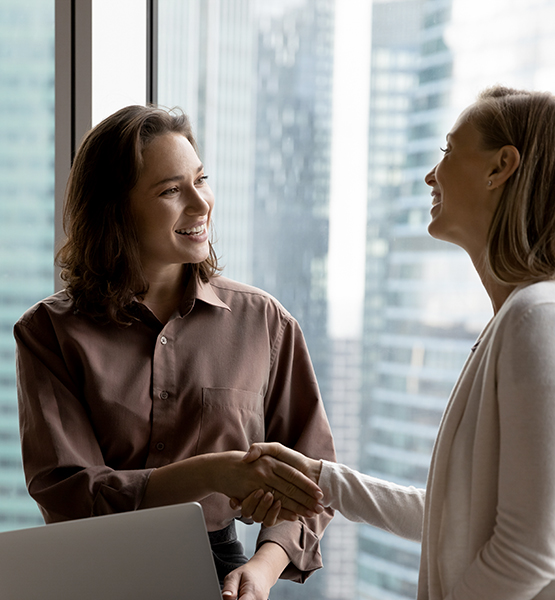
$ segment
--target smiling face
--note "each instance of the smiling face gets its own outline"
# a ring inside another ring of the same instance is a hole
[[[143,153],[144,166],[136,184],[130,193],[130,204],[137,230],[142,266],[148,278],[159,273],[175,272],[180,275],[183,263],[200,263],[209,256],[208,232],[214,201],[213,192],[207,184],[203,166],[191,144],[185,136],[174,132],[156,137],[146,147]]]
[[[489,228],[499,197],[494,191],[490,180],[495,171],[494,160],[497,150],[485,150],[482,146],[480,132],[471,124],[471,107],[461,115],[447,137],[447,145],[444,151],[444,157],[425,177],[426,183],[432,187],[432,219],[427,229],[433,237],[459,245],[472,255],[486,249]]]

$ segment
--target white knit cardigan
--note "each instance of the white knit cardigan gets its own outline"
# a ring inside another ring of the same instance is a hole
[[[450,397],[434,447],[426,490],[400,486],[358,473],[343,466],[324,461],[319,482],[328,504],[352,520],[366,522],[404,537],[423,541],[417,600],[555,600],[555,281],[546,281],[516,288],[481,335],[478,346],[468,359]]]

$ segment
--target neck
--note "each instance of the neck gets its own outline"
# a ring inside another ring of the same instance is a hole
[[[178,269],[173,269],[168,272],[145,273],[147,279],[149,284],[149,289],[143,300],[143,302],[156,316],[163,324],[167,323],[172,314],[176,311],[180,304],[186,283],[182,266]]]
[[[483,285],[491,300],[494,314],[497,314],[503,304],[516,286],[515,285],[505,284],[499,282],[495,280],[487,264],[485,250],[475,260],[472,256],[472,261],[479,275]]]

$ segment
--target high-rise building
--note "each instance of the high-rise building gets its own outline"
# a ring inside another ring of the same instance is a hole
[[[159,0],[159,78],[158,101],[161,105],[181,108],[191,119],[200,151],[216,200],[213,220],[215,247],[227,276],[251,284],[253,277],[253,206],[254,170],[253,165],[256,110],[256,62],[257,22],[253,0],[192,0],[185,2],[178,0]]]
[[[367,259],[364,331],[363,433],[362,466],[368,473],[403,484],[424,487],[437,427],[456,378],[476,338],[492,314],[491,306],[467,255],[460,248],[432,239],[427,232],[431,202],[430,191],[423,177],[440,159],[439,149],[461,110],[471,103],[480,89],[495,83],[538,89],[555,89],[554,69],[550,52],[555,28],[552,2],[541,0],[508,12],[505,3],[494,0],[478,9],[461,0],[374,0],[373,13],[372,74]],[[369,527],[362,527],[359,540],[359,599],[405,600],[415,598],[420,546]],[[488,25],[497,22],[494,34]]]
[[[0,5],[0,530],[15,529],[43,522],[37,508],[27,493],[22,468],[18,424],[13,333],[13,325],[25,310],[37,301],[53,292],[54,214],[54,0],[30,0],[24,3],[13,0],[4,0]]]
[[[276,296],[300,322],[307,340],[319,381],[325,396],[327,369],[327,291],[328,216],[330,176],[333,48],[333,0],[304,0],[285,3],[283,12],[275,19],[267,3],[260,2],[256,106],[257,104],[254,190],[253,283]]]
[[[173,0],[160,0],[159,26],[164,35],[159,35],[159,102],[167,106],[180,105],[191,117],[216,200],[214,215],[217,253],[221,256],[225,275],[257,286],[273,294],[300,322],[308,344],[320,385],[326,398],[329,349],[327,341],[327,285],[328,218],[332,112],[333,16],[334,0],[284,0],[269,3],[264,0],[221,0],[181,2]],[[309,594],[322,597],[322,576],[309,579],[307,586],[279,585],[271,594],[277,599]]]

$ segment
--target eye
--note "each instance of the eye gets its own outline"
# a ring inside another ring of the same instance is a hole
[[[179,192],[179,188],[175,186],[172,187],[165,190],[160,194],[163,196],[168,196],[173,195]]]
[[[199,177],[195,183],[197,185],[203,185],[208,179],[208,175],[201,175],[203,176]]]

